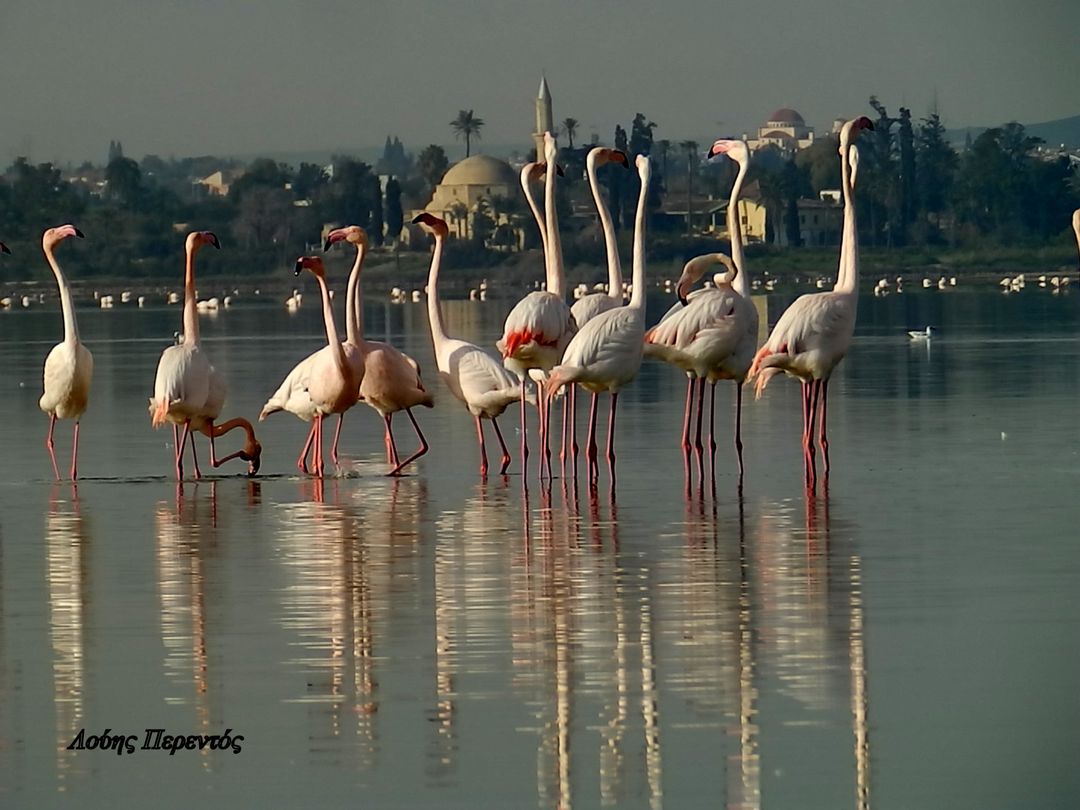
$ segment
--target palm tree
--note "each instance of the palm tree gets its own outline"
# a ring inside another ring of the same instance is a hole
[[[699,146],[697,142],[692,140],[681,141],[679,145],[685,152],[687,157],[687,219],[686,232],[688,236],[691,232],[692,212],[692,182],[694,173],[698,160],[698,150]]]
[[[468,110],[460,110],[456,118],[449,123],[451,127],[455,132],[457,138],[464,136],[466,144],[466,157],[469,157],[471,153],[471,138],[474,136],[480,139],[480,131],[485,123],[481,118],[477,117],[472,109]]]
[[[579,124],[579,120],[569,117],[564,119],[561,125],[562,129],[565,133],[568,140],[568,148],[573,151],[574,147],[574,140]]]

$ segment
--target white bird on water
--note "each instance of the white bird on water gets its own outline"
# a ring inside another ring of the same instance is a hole
[[[924,330],[907,331],[911,340],[916,342],[923,341],[929,341],[933,334],[933,330],[931,326],[927,326]]]

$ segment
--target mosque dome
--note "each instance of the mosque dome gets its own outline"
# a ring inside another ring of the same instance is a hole
[[[801,114],[794,110],[789,108],[780,108],[772,113],[767,120],[771,123],[785,124],[791,126],[804,126],[805,122]]]
[[[515,185],[518,181],[518,175],[507,162],[487,155],[475,155],[460,161],[450,168],[442,178],[441,185],[448,186],[478,185],[485,186]]]

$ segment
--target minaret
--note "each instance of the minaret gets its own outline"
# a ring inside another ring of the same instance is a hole
[[[536,161],[544,161],[544,133],[549,131],[555,134],[553,119],[551,98],[545,78],[542,74],[536,105],[536,130],[533,134],[536,150]]]

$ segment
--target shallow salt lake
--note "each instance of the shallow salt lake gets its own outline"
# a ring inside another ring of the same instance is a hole
[[[320,482],[296,475],[294,461],[307,427],[286,413],[258,425],[263,474],[248,480],[237,465],[179,487],[171,477],[171,432],[151,430],[146,410],[159,355],[181,323],[179,308],[79,310],[81,332],[97,361],[90,408],[82,423],[79,487],[53,482],[44,443],[48,419],[37,409],[43,358],[62,333],[56,305],[0,313],[0,424],[6,426],[0,480],[0,806],[88,806],[552,807],[1003,808],[1080,806],[1080,504],[1080,296],[1032,289],[1013,295],[960,289],[861,299],[856,343],[830,385],[831,480],[810,497],[802,485],[799,385],[779,378],[744,408],[745,482],[740,496],[731,450],[732,386],[719,387],[716,496],[685,495],[679,437],[685,381],[674,369],[650,363],[619,400],[618,485],[612,492],[603,462],[598,492],[557,478],[548,492],[530,475],[523,495],[514,411],[501,420],[515,458],[509,477],[479,478],[472,421],[436,378],[423,305],[367,303],[367,336],[392,341],[419,359],[438,405],[416,414],[433,448],[403,479],[386,479],[380,419],[363,405],[345,419],[342,474]],[[296,314],[244,301],[201,322],[204,345],[231,385],[225,415],[253,417],[293,364],[322,342],[319,308],[306,305]],[[490,346],[511,302],[445,302],[450,332]],[[243,735],[242,751],[142,751],[148,727],[170,734]],[[137,735],[134,753],[67,749],[80,732]],[[67,468],[71,423],[57,430],[57,460]],[[795,294],[760,299],[772,323]],[[905,331],[930,325],[941,331],[929,344],[910,342]],[[407,419],[394,422],[401,449],[415,446]],[[654,320],[668,302],[649,301]]]

